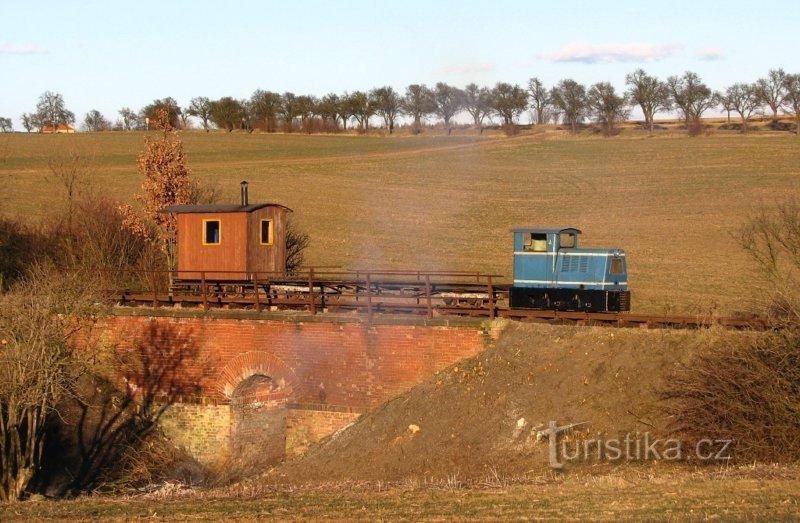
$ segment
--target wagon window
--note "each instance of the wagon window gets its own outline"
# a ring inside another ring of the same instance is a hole
[[[575,237],[576,237],[574,233],[560,233],[560,248],[575,248]]]
[[[203,245],[219,245],[221,242],[221,227],[220,220],[203,220]]]
[[[547,248],[547,235],[544,233],[530,233],[532,234],[525,236],[524,251],[535,252],[546,252]]]
[[[260,220],[260,245],[273,245],[273,224],[272,220]]]
[[[624,273],[624,269],[623,262],[622,258],[614,257],[616,258],[612,258],[611,263],[610,270],[610,274],[615,275],[620,275]]]

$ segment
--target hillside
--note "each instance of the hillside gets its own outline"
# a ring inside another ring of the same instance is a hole
[[[302,456],[274,470],[264,480],[289,482],[358,480],[395,481],[407,478],[442,480],[454,476],[465,479],[495,476],[516,477],[547,472],[547,441],[537,441],[536,432],[552,420],[561,425],[588,421],[587,433],[615,437],[624,433],[649,432],[654,436],[666,436],[669,422],[658,394],[670,369],[686,359],[694,350],[721,338],[741,335],[711,331],[696,332],[620,330],[604,328],[552,327],[509,323],[496,346],[473,358],[464,360],[361,418],[354,425],[325,440]]]
[[[723,132],[695,138],[669,133],[648,139],[643,133],[627,132],[610,139],[587,133],[576,138],[554,129],[526,131],[511,139],[489,131],[482,136],[456,130],[450,137],[428,132],[420,136],[327,136],[206,133],[182,133],[194,176],[219,186],[228,200],[236,200],[239,181],[249,179],[251,200],[278,201],[294,209],[293,219],[312,236],[307,258],[309,264],[358,268],[415,268],[445,270],[479,270],[511,277],[510,228],[516,225],[572,225],[584,230],[584,246],[621,246],[627,251],[634,310],[641,312],[733,313],[752,309],[756,286],[749,261],[735,241],[734,232],[752,210],[785,197],[800,196],[798,139],[791,135],[759,131],[747,136]],[[23,135],[0,136],[0,214],[38,220],[64,205],[64,192],[47,167],[51,159],[73,159],[82,173],[81,191],[129,202],[141,184],[134,159],[142,147],[143,133],[85,133],[68,136]]]

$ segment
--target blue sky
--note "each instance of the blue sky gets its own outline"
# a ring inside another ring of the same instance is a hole
[[[12,117],[18,130],[20,113],[33,110],[40,94],[46,90],[60,92],[80,123],[88,109],[98,109],[113,121],[122,106],[137,110],[158,97],[173,96],[183,107],[195,96],[247,98],[256,88],[319,95],[391,85],[402,92],[407,84],[443,81],[460,87],[470,82],[491,86],[498,81],[525,84],[530,77],[538,76],[549,86],[566,77],[585,83],[608,81],[623,89],[625,74],[639,67],[660,77],[694,70],[715,90],[733,83],[752,81],[776,66],[800,74],[800,54],[792,34],[800,13],[800,1],[772,1],[762,7],[751,1],[681,1],[650,3],[644,1],[562,2],[509,1],[296,1],[292,2],[244,1],[0,1],[0,116]]]

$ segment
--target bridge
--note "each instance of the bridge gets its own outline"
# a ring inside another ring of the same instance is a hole
[[[132,389],[156,388],[171,405],[161,419],[162,428],[177,445],[185,448],[197,461],[209,465],[235,461],[268,465],[287,455],[302,452],[307,446],[353,422],[362,413],[389,400],[455,362],[483,351],[498,336],[503,323],[479,318],[429,318],[412,315],[377,315],[370,318],[353,313],[315,314],[305,311],[208,310],[119,306],[97,326],[103,342],[115,346],[119,354],[138,356],[141,370],[124,376]]]

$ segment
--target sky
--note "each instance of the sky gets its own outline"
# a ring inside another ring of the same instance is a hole
[[[21,130],[19,115],[33,111],[40,95],[47,90],[61,93],[80,124],[88,110],[97,109],[113,122],[123,106],[137,110],[156,99],[171,96],[183,107],[195,96],[248,98],[255,89],[321,96],[388,85],[402,92],[409,83],[435,84],[438,80],[460,87],[472,82],[489,87],[500,81],[525,85],[534,75],[550,86],[567,77],[589,85],[604,80],[624,90],[625,75],[640,67],[662,79],[691,69],[711,87],[720,90],[735,82],[751,82],[777,67],[800,74],[800,59],[793,30],[800,15],[800,0],[778,0],[762,4],[751,1],[675,0],[668,2],[625,1],[441,0],[365,1],[359,0],[229,1],[34,1],[0,0],[0,116],[12,118],[16,130]]]

